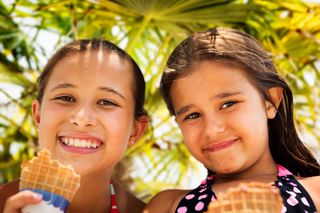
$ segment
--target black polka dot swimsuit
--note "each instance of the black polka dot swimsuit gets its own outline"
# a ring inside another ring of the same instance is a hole
[[[284,204],[281,213],[316,213],[316,209],[314,204],[309,194],[304,188],[289,171],[282,166],[278,165],[278,172],[277,179],[274,184],[276,186],[279,188]],[[218,199],[215,194],[211,189],[212,184],[214,183],[215,178],[214,174],[206,178],[200,185],[200,186],[186,194],[182,199],[179,204],[175,212],[178,213],[198,213],[207,211],[208,206],[211,201]]]

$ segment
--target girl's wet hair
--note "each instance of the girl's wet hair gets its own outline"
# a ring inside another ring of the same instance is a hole
[[[276,163],[282,165],[291,171],[293,174],[306,177],[309,176],[320,175],[320,167],[319,163],[310,151],[305,146],[299,138],[295,126],[293,116],[293,97],[292,92],[285,80],[278,74],[270,56],[255,39],[247,34],[234,29],[222,28],[217,28],[193,34],[179,44],[170,56],[161,79],[160,90],[163,97],[171,114],[175,116],[175,110],[172,103],[172,98],[170,92],[173,81],[187,75],[197,69],[192,69],[198,63],[202,61],[213,61],[217,63],[221,63],[227,66],[240,67],[248,79],[257,89],[264,99],[272,103],[268,90],[273,87],[279,87],[283,88],[283,98],[279,107],[275,118],[268,120],[269,136],[269,146],[273,157]]]
[[[37,98],[41,103],[45,90],[45,89],[51,74],[54,67],[57,63],[66,57],[79,53],[83,53],[87,51],[105,51],[118,54],[121,58],[127,61],[131,64],[133,75],[134,82],[132,82],[134,92],[135,104],[135,118],[138,119],[142,116],[147,114],[147,113],[143,106],[145,99],[145,83],[143,75],[139,67],[135,61],[123,50],[116,45],[108,41],[99,39],[94,39],[88,40],[84,39],[82,40],[77,40],[65,45],[56,52],[49,60],[38,79],[38,94]]]

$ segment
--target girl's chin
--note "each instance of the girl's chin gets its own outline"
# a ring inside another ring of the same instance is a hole
[[[77,174],[81,175],[81,177],[87,176],[88,175],[92,173],[93,171],[92,172],[93,167],[89,165],[84,165],[83,163],[77,162],[66,162],[66,164],[67,164],[73,167],[73,168]]]
[[[95,162],[91,160],[89,160],[83,159],[82,161],[78,159],[67,159],[62,162],[66,165],[70,165],[75,171],[75,172],[83,177],[87,176],[88,177],[93,176],[97,176],[101,175],[106,176],[109,167],[104,166],[100,164],[98,163],[100,162]]]
[[[220,164],[221,163],[217,164],[213,167],[211,167],[211,170],[210,167],[207,167],[209,170],[213,171],[218,174],[223,174],[221,175],[225,174],[226,175],[236,173],[239,171],[240,167],[236,165],[231,165],[230,163]]]

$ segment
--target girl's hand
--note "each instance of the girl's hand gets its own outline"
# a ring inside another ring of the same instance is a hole
[[[42,199],[42,195],[36,193],[28,190],[24,190],[26,191],[22,191],[12,196],[7,199],[5,204],[4,211],[3,213],[19,213],[21,209],[22,208],[26,206],[26,205],[35,204],[39,203]]]

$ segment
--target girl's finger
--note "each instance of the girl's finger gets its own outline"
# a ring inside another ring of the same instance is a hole
[[[3,213],[19,213],[21,208],[22,208],[27,205],[32,204],[36,204],[40,202],[42,198],[42,195],[28,190],[24,190],[26,191],[22,191],[10,197],[6,200],[4,211]]]

